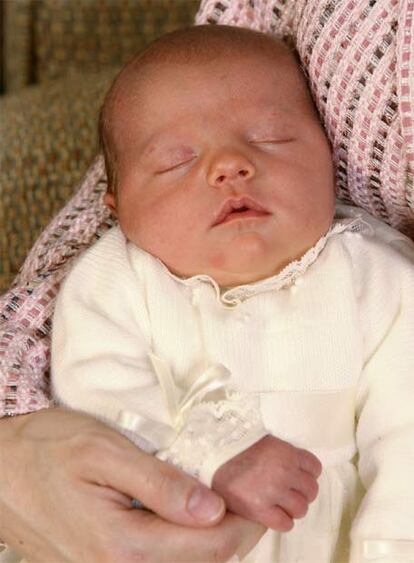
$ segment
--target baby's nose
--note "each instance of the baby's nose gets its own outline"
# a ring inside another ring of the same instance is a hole
[[[227,154],[215,159],[210,168],[208,175],[208,180],[209,184],[215,187],[222,187],[229,183],[234,183],[246,181],[253,177],[255,173],[255,167],[248,159],[242,156]]]

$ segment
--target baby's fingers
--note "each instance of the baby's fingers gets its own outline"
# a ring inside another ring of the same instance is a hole
[[[304,471],[299,470],[295,474],[295,478],[291,484],[291,488],[295,490],[306,498],[309,503],[313,502],[316,498],[319,491],[319,487],[315,477]]]
[[[286,495],[278,502],[278,506],[284,510],[292,519],[298,519],[302,518],[307,514],[308,510],[309,502],[307,498],[300,493],[292,489],[287,491]]]
[[[280,506],[270,506],[263,510],[254,517],[254,521],[255,520],[266,527],[280,532],[288,532],[293,528],[294,524],[293,518]]]
[[[322,469],[322,465],[318,458],[313,454],[307,450],[301,449],[299,452],[299,463],[300,469],[309,473],[317,478],[321,475]]]

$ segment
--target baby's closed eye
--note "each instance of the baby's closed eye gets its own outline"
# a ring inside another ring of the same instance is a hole
[[[157,173],[159,174],[170,171],[183,166],[189,163],[197,157],[197,155],[194,150],[190,148],[185,147],[167,151],[162,157],[160,157],[157,163]]]
[[[250,139],[250,144],[257,145],[279,145],[294,142],[297,138],[292,135],[282,135],[266,135],[254,137]]]
[[[261,123],[256,124],[248,133],[248,139],[250,144],[257,145],[280,145],[293,142],[298,139],[298,131],[296,123],[284,117],[276,119],[271,118]]]

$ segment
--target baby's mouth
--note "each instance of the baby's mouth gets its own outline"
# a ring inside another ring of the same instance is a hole
[[[269,215],[270,213],[253,199],[249,197],[243,197],[238,199],[234,198],[227,200],[221,208],[213,225],[214,226],[220,225],[239,219],[245,219],[261,217]]]

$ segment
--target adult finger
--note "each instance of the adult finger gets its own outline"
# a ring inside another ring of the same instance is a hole
[[[225,504],[220,496],[180,470],[144,452],[125,438],[114,432],[116,436],[92,436],[92,439],[85,438],[85,442],[81,447],[83,459],[82,468],[90,468],[90,474],[83,477],[97,484],[115,489],[132,498],[136,498],[144,505],[167,520],[186,526],[204,526],[215,525],[223,518],[225,511]],[[96,464],[98,451],[100,459],[105,452],[105,463]]]
[[[129,537],[134,539],[135,551],[149,557],[145,560],[163,563],[179,562],[184,563],[224,563],[236,555],[241,559],[255,546],[266,530],[264,526],[241,518],[228,512],[223,519],[217,526],[210,528],[186,528],[173,523],[164,521],[153,514],[137,511],[128,515],[128,523],[122,522],[122,528]]]
[[[143,558],[139,547],[150,533],[151,521],[141,530],[133,518],[142,511],[131,509],[131,497],[139,497],[146,492],[145,479],[141,480],[140,463],[153,459],[143,454],[124,437],[92,418],[72,411],[52,409],[0,421],[0,532],[5,541],[31,563],[78,563],[85,560],[89,563],[130,562],[140,560],[158,562],[157,552],[165,552],[163,542],[152,537],[152,545]],[[130,538],[135,550],[129,551],[123,526],[115,525],[120,513],[135,523]],[[172,519],[191,520],[179,506],[168,509]],[[195,481],[184,475],[178,475],[177,481],[184,484],[184,498],[186,494],[185,484],[190,482],[189,493]],[[166,502],[180,504],[180,494],[176,500],[169,496],[171,489],[167,487]],[[169,523],[154,514],[144,513],[160,522]],[[122,472],[124,463],[131,465],[131,471]],[[190,536],[197,528],[183,527]],[[156,505],[158,491],[152,487]],[[210,529],[219,533],[220,525]],[[148,506],[151,499],[144,497]],[[172,491],[177,483],[172,482]],[[128,551],[128,557],[121,556]]]

